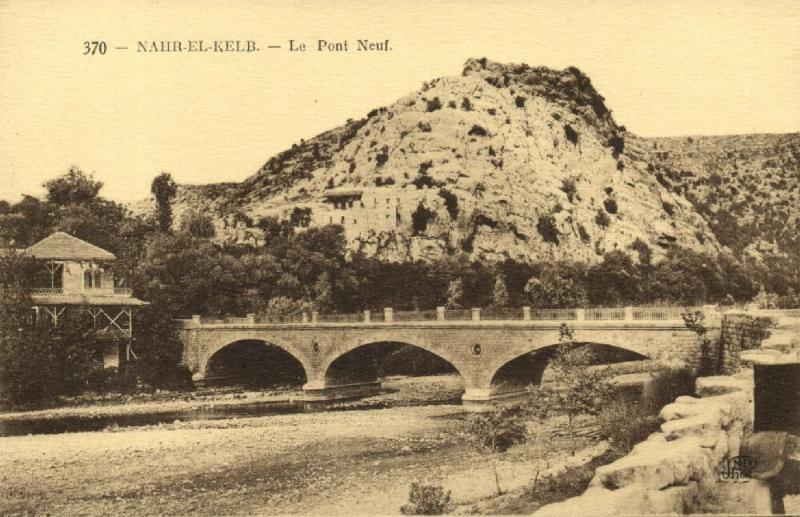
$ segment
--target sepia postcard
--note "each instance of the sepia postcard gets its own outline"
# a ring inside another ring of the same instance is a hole
[[[0,515],[509,515],[564,516],[757,515],[800,514],[800,3],[790,0],[398,1],[0,0]]]

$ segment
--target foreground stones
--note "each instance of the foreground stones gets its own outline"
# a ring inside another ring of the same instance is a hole
[[[629,454],[610,464],[598,468],[588,489],[581,495],[561,502],[543,506],[533,515],[542,516],[661,514],[678,514],[693,513],[718,487],[721,460],[738,456],[745,427],[752,422],[752,399],[753,387],[751,374],[745,372],[732,377],[718,376],[698,379],[696,389],[697,397],[680,397],[662,409],[660,416],[664,421],[661,430],[635,446]]]

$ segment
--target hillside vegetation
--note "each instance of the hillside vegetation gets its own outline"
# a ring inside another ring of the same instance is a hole
[[[769,135],[771,134],[646,139],[652,155],[651,171],[661,184],[676,194],[685,197],[708,222],[718,241],[729,248],[740,260],[761,265],[773,271],[773,283],[780,284],[788,277],[797,276],[800,269],[800,133]]]

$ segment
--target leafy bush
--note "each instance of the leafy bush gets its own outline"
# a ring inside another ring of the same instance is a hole
[[[566,138],[574,145],[577,145],[579,140],[579,135],[575,129],[569,124],[565,124],[564,129]]]
[[[526,429],[519,410],[511,407],[506,407],[484,413],[470,414],[467,419],[466,430],[478,446],[490,452],[503,452],[518,443],[524,443],[526,439]]]
[[[549,475],[535,479],[534,483],[528,486],[525,491],[526,495],[537,502],[539,506],[561,501],[581,494],[587,489],[597,467],[614,461],[620,457],[619,452],[609,451],[595,458],[587,464],[567,467],[557,475]]]
[[[597,213],[595,217],[595,221],[598,226],[602,228],[607,228],[610,223],[610,219],[607,214],[603,209],[598,209]]]
[[[434,97],[433,99],[426,101],[427,102],[426,107],[426,111],[428,112],[432,112],[438,110],[442,108],[442,104],[439,98],[438,97]]]
[[[402,506],[400,510],[401,514],[406,515],[439,515],[443,514],[451,499],[451,491],[445,491],[441,485],[426,485],[415,482],[411,484],[409,496],[409,504]]]
[[[651,434],[659,429],[660,421],[656,415],[645,413],[644,409],[641,404],[623,398],[609,402],[601,411],[598,418],[601,434],[612,443],[617,450],[626,453],[630,451],[635,444],[645,439]]]
[[[572,203],[577,192],[576,181],[574,177],[570,177],[562,180],[562,184],[560,188],[567,196],[569,201]]]
[[[583,225],[579,223],[578,228],[578,230],[580,238],[583,243],[589,243],[591,239],[587,231]]]
[[[616,134],[615,136],[609,139],[608,144],[612,149],[612,154],[615,159],[620,157],[618,156],[623,153],[624,149],[624,139]]]
[[[608,199],[605,199],[603,205],[604,203],[605,210],[610,214],[616,214],[618,210],[618,208],[616,200],[612,198],[607,198]]]
[[[420,201],[416,209],[412,214],[412,221],[413,235],[423,235],[427,228],[428,222],[436,217],[436,213],[433,211],[425,207],[423,203]]]
[[[540,234],[545,242],[551,242],[549,243],[559,244],[559,237],[560,233],[556,227],[554,217],[549,214],[540,217],[537,223],[537,230]]]
[[[658,414],[663,407],[672,402],[678,397],[684,395],[690,395],[694,393],[695,387],[696,375],[691,368],[687,367],[681,368],[670,368],[662,370],[656,373],[645,395],[644,401],[645,409],[648,413],[654,414]]]
[[[457,104],[456,103],[454,100],[450,100],[448,103],[448,107],[452,109],[456,109],[457,108]]]
[[[488,135],[488,133],[486,129],[481,126],[477,125],[473,125],[471,129],[469,130],[468,135],[473,136],[479,136],[484,137]]]
[[[519,96],[518,95],[515,99],[515,104],[517,108],[523,108],[525,105],[526,100],[525,97]]]
[[[447,189],[440,189],[438,195],[443,198],[447,210],[451,218],[451,219],[455,220],[458,214],[458,200],[456,196]]]
[[[389,157],[388,153],[388,149],[385,145],[376,156],[375,159],[376,159],[376,163],[378,166],[382,166],[388,161]]]
[[[469,98],[465,97],[462,100],[461,105],[461,109],[465,111],[470,111],[472,110],[472,106],[470,101]]]
[[[426,122],[422,121],[418,122],[417,126],[421,132],[425,133],[426,132],[431,132],[431,126],[430,124]]]
[[[172,317],[161,310],[151,307],[145,307],[138,312],[132,348],[137,358],[132,366],[136,376],[144,383],[154,388],[165,389],[189,389],[193,387],[190,371],[181,364],[183,345],[179,337],[177,327]]]
[[[182,217],[181,230],[197,238],[210,239],[215,236],[215,228],[212,219],[207,215],[194,212],[189,212]]]

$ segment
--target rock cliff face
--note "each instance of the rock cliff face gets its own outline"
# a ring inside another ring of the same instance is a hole
[[[683,196],[664,187],[648,169],[652,150],[617,125],[588,78],[574,67],[562,71],[470,59],[460,76],[436,79],[390,106],[371,111],[366,117],[320,135],[273,157],[254,175],[240,184],[179,188],[176,214],[189,209],[211,214],[218,219],[240,212],[255,220],[264,216],[288,217],[294,209],[310,209],[311,224],[338,223],[346,227],[350,249],[391,261],[432,259],[461,250],[483,260],[516,259],[526,261],[568,258],[596,262],[605,251],[627,249],[639,238],[660,254],[673,245],[716,253],[721,248],[701,216]]]

